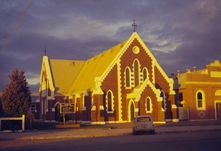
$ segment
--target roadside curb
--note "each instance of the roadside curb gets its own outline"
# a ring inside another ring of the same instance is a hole
[[[61,136],[55,136],[43,137],[45,136],[39,137],[25,137],[19,138],[16,140],[33,140],[31,141],[36,140],[50,140],[65,139],[77,139],[92,138],[104,137],[117,136],[121,136],[128,135],[131,133],[123,133],[119,134],[107,134],[91,135],[77,135],[69,136],[71,135]]]
[[[163,131],[159,132],[161,131],[156,131],[157,134],[163,134],[176,133],[186,133],[199,132],[207,132],[212,131],[210,132],[215,131],[221,131],[221,129],[201,129],[197,130],[187,130],[173,131]]]
[[[39,140],[50,140],[67,139],[76,139],[93,138],[104,137],[117,136],[121,136],[132,135],[132,133],[130,129],[124,129],[124,131],[122,132],[113,132],[115,133],[110,132],[98,134],[84,135],[86,134],[75,134],[71,135],[69,134],[65,135],[65,134],[58,136],[27,136],[16,138],[16,140],[32,140],[30,141]],[[177,130],[162,130],[156,129],[156,134],[164,134],[181,133],[191,133],[200,132],[217,131],[221,131],[221,126],[220,128],[210,129],[195,129],[181,130],[183,129]]]
[[[132,135],[132,129],[130,128],[96,128],[92,127],[94,128],[73,129],[61,131],[60,130],[52,131],[35,131],[19,132],[11,133],[7,131],[5,132],[0,132],[0,140],[19,140],[21,141],[28,140],[32,141],[36,140],[45,140],[74,139],[95,138],[100,137],[121,136]],[[221,131],[221,125],[214,125],[212,126],[187,126],[167,127],[155,127],[156,134],[163,134],[182,133],[188,133],[212,131]]]

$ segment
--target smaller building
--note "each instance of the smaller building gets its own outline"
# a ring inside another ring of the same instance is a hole
[[[34,119],[40,119],[40,104],[39,93],[33,93],[31,94],[32,102],[31,100],[30,110],[32,114]]]
[[[181,106],[179,115],[181,120],[183,118],[183,114],[187,114],[187,120],[194,120],[217,119],[221,119],[221,62],[217,60],[215,60],[215,61],[207,65],[204,69],[198,70],[194,67],[192,71],[188,70],[184,73],[178,73],[177,76],[179,85],[178,96],[178,100],[182,104]]]

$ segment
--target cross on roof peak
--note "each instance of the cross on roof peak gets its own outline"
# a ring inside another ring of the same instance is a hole
[[[47,50],[45,46],[44,55],[47,56]]]
[[[137,24],[136,25],[136,21],[137,20],[133,19],[133,25],[132,23],[133,31],[134,32],[136,32]]]

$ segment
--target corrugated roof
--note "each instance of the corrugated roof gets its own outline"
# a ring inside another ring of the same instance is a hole
[[[52,73],[54,84],[57,91],[57,93],[64,94],[66,94],[69,89],[70,89],[71,85],[78,75],[82,68],[85,62],[86,61],[72,60],[64,60],[50,59],[50,65]]]

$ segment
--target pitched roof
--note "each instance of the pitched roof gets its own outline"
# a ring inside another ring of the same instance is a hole
[[[52,73],[53,79],[54,84],[57,91],[57,93],[64,94],[66,94],[69,89],[70,89],[71,85],[76,78],[79,73],[81,70],[85,62],[86,61],[72,60],[64,60],[50,59],[50,65]]]
[[[111,69],[116,63],[116,62],[122,55],[127,49],[131,42],[136,38],[140,43],[144,49],[151,58],[156,63],[154,63],[159,70],[163,76],[168,82],[170,85],[171,89],[171,93],[173,93],[172,84],[173,86],[173,80],[169,79],[165,72],[163,70],[158,63],[155,58],[140,37],[135,31],[128,39],[101,53],[85,61],[69,60],[57,60],[51,59],[50,61],[51,71],[53,79],[53,83],[58,93],[60,93],[64,95],[72,95],[73,93],[77,93],[77,94],[91,90],[99,91],[100,92],[98,87],[100,86],[95,85],[100,83],[96,81],[98,77],[102,82],[102,80]],[[72,63],[75,62],[74,64]]]
[[[126,42],[125,40],[124,42],[120,43],[109,49],[108,49],[102,53],[98,54],[97,56],[93,57],[85,62],[84,66],[81,71],[77,77],[74,81],[71,88],[71,92],[78,92],[85,91],[89,89],[91,89],[95,87],[95,78],[101,76],[108,67],[110,64],[114,59]]]
[[[84,91],[84,92],[95,87],[95,78],[102,75],[103,73],[110,64],[111,62],[118,53],[125,43],[127,41],[123,41],[125,42],[120,43],[109,49],[108,49],[101,53],[85,61],[81,60],[65,60],[53,59],[49,59],[50,68],[52,75],[53,83],[55,87],[57,93],[64,95],[68,95],[67,94],[71,88],[71,92],[80,92]]]

